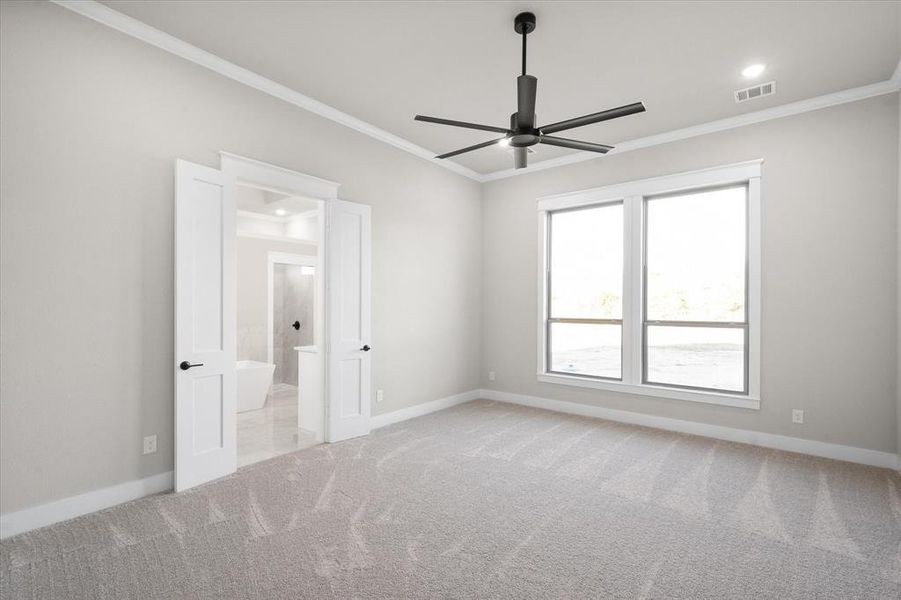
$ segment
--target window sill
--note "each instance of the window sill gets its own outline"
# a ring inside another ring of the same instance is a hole
[[[644,396],[666,398],[756,410],[760,409],[760,399],[743,395],[671,388],[644,384],[637,385],[613,381],[605,381],[582,377],[544,373],[537,376],[539,382],[605,390]]]

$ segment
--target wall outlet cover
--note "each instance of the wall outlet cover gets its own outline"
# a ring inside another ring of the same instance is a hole
[[[792,409],[792,422],[798,424],[803,424],[804,420],[804,411],[800,409]]]
[[[383,401],[384,397],[384,392],[381,388],[376,391],[376,401],[377,403],[381,403]]]
[[[143,439],[143,454],[151,454],[157,452],[157,435],[152,435],[150,436],[145,436]]]
[[[489,371],[488,376],[489,381],[495,381],[496,377],[495,371]]]

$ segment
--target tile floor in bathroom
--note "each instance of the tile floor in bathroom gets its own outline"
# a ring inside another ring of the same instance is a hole
[[[290,452],[317,445],[314,434],[297,428],[298,410],[297,387],[285,384],[275,384],[272,389],[263,409],[237,413],[238,468]]]

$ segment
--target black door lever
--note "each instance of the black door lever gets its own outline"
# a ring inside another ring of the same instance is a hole
[[[179,364],[180,369],[186,371],[193,367],[198,367],[203,366],[203,363],[192,364],[188,361],[184,361]]]
[[[299,330],[301,326],[301,324],[300,322],[296,320],[292,325],[292,326],[295,330]]]

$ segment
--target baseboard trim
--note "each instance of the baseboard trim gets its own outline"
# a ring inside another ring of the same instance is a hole
[[[137,480],[116,485],[0,516],[0,540],[97,511],[153,494],[169,491],[173,489],[173,471]],[[394,423],[421,416],[480,398],[480,390],[477,389],[384,414],[371,417],[370,422],[371,429],[377,429]]]
[[[0,515],[0,539],[4,539],[15,535],[57,523],[150,495],[173,490],[173,472],[170,471],[141,479],[124,483],[66,498],[57,501],[11,513]]]
[[[481,398],[564,413],[598,418],[690,434],[878,467],[901,470],[901,455],[874,450],[683,420],[489,389],[477,389],[372,417],[369,422],[372,430],[442,410]],[[116,485],[0,516],[0,540],[150,495],[173,490],[173,471],[141,479]]]
[[[487,389],[482,389],[480,398],[571,414],[598,418],[741,443],[872,466],[896,469],[901,468],[901,457],[892,453],[811,440],[683,420],[558,400]]]
[[[480,398],[480,394],[483,390],[474,389],[466,392],[420,404],[379,415],[374,416],[370,418],[370,426],[372,430],[399,422],[425,415]]]

